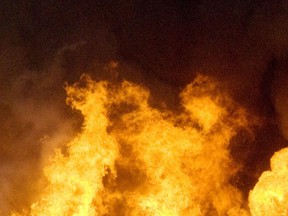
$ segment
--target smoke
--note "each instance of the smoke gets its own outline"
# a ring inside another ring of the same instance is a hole
[[[13,209],[19,210],[30,203],[34,193],[38,190],[37,186],[39,177],[41,176],[42,164],[46,159],[41,156],[48,157],[54,147],[66,142],[70,139],[76,128],[75,118],[69,118],[69,112],[65,112],[65,93],[63,89],[63,81],[52,74],[59,72],[57,64],[43,70],[32,71],[26,68],[24,64],[23,56],[17,56],[18,49],[9,47],[9,50],[4,50],[5,56],[2,56],[1,63],[1,100],[0,104],[1,122],[1,164],[0,168],[1,176],[1,214],[6,215]]]
[[[34,196],[41,187],[42,168],[49,158],[56,146],[61,146],[73,137],[80,129],[82,118],[65,105],[66,96],[64,89],[65,82],[72,83],[79,79],[81,73],[90,73],[95,80],[108,79],[116,82],[125,79],[147,86],[151,91],[156,106],[170,106],[174,108],[178,105],[177,93],[199,73],[203,73],[218,79],[224,88],[229,90],[232,97],[246,108],[251,115],[259,119],[259,124],[254,130],[253,136],[244,132],[235,138],[231,145],[231,152],[237,162],[243,164],[243,170],[239,173],[235,183],[246,195],[253,186],[262,172],[269,167],[269,159],[274,152],[287,145],[288,132],[288,118],[286,110],[288,106],[287,69],[288,31],[288,0],[272,1],[244,0],[234,1],[222,0],[217,2],[209,0],[187,1],[188,0],[120,1],[106,0],[63,3],[29,1],[14,3],[4,0],[1,7],[0,56],[0,141],[1,145],[0,156],[0,206],[1,214],[6,215],[12,210],[20,210],[33,203]],[[110,66],[118,63],[117,69]]]
[[[288,83],[287,64],[287,60],[284,60],[278,67],[276,71],[276,76],[274,84],[274,92],[273,90],[275,108],[277,113],[277,119],[278,125],[282,132],[285,138],[288,139],[288,118],[287,114],[288,102]]]
[[[279,126],[281,129],[286,139],[288,139],[288,118],[287,113],[288,103],[287,105],[288,97],[288,92],[287,85],[288,83],[286,78],[285,82],[286,86],[279,90],[275,100],[276,100],[275,105],[276,103],[276,108],[278,112],[278,116]]]

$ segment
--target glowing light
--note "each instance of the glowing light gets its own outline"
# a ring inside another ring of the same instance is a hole
[[[262,174],[258,182],[254,188],[250,193],[249,200],[249,205],[253,216],[288,216],[288,147],[275,153],[271,160],[271,171],[267,171]]]
[[[217,83],[205,76],[200,76],[183,90],[180,96],[182,103],[182,113],[178,114],[153,108],[149,104],[149,91],[138,85],[125,81],[121,84],[114,85],[108,82],[94,82],[89,76],[84,75],[80,82],[66,88],[68,96],[67,103],[75,109],[80,110],[84,118],[82,132],[69,144],[67,154],[57,150],[54,158],[44,171],[48,183],[37,201],[31,206],[30,215],[35,216],[59,215],[63,216],[126,215],[199,215],[217,215],[242,216],[249,215],[248,211],[244,208],[241,193],[229,183],[229,179],[237,172],[237,166],[230,157],[228,147],[230,139],[236,134],[237,128],[246,127],[245,112],[241,109],[236,107],[226,95],[218,90]]]

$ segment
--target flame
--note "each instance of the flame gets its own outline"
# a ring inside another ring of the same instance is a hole
[[[47,181],[47,186],[29,211],[29,215],[35,216],[60,215],[66,216],[127,215],[155,215],[164,216],[173,215],[194,216],[210,215],[247,216],[249,212],[244,206],[241,192],[228,181],[237,171],[239,167],[234,163],[229,154],[229,142],[236,133],[238,128],[247,126],[245,111],[234,104],[225,93],[219,90],[216,82],[205,76],[199,76],[189,85],[184,89],[180,95],[182,105],[181,112],[156,109],[149,104],[150,93],[142,86],[125,81],[120,84],[115,84],[105,81],[95,82],[87,75],[83,75],[80,82],[66,88],[68,97],[66,102],[73,108],[80,111],[84,118],[82,131],[72,142],[67,145],[67,153],[58,149],[51,163],[45,167],[44,171]]]
[[[249,200],[249,205],[253,216],[288,216],[288,154],[288,148],[285,148],[275,153],[271,159],[271,171],[267,171],[262,174],[258,182],[254,188],[250,193]]]

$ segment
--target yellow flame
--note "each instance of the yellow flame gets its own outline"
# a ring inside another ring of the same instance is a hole
[[[31,215],[91,215],[100,215],[105,213],[105,207],[102,203],[102,199],[104,190],[102,182],[102,178],[106,175],[108,166],[114,172],[114,162],[118,155],[118,148],[115,139],[108,134],[106,130],[109,122],[105,116],[106,114],[104,103],[107,99],[108,93],[106,87],[107,83],[101,82],[94,85],[90,82],[87,91],[83,89],[72,87],[67,87],[67,91],[69,95],[68,102],[75,108],[79,109],[85,117],[85,121],[83,127],[83,132],[69,144],[68,156],[63,155],[58,149],[55,157],[52,162],[44,171],[48,181],[50,183],[40,201],[32,205],[31,210]]]
[[[262,174],[258,182],[254,188],[250,193],[249,200],[249,205],[253,216],[288,216],[288,147],[275,153],[271,159],[271,171],[267,171]]]
[[[237,128],[246,126],[245,113],[242,109],[237,108],[225,94],[219,90],[216,83],[207,77],[199,76],[181,92],[182,112],[177,114],[167,110],[159,110],[149,105],[149,91],[138,85],[125,81],[119,85],[106,82],[95,82],[88,76],[84,74],[80,82],[66,88],[68,96],[67,101],[74,109],[80,110],[84,118],[82,132],[69,144],[67,154],[57,150],[54,158],[44,171],[48,184],[39,198],[31,207],[29,214],[33,216],[68,216],[125,215],[190,216],[215,215],[242,216],[249,215],[248,211],[244,208],[241,194],[234,186],[229,183],[229,179],[235,174],[238,168],[230,157],[228,147],[230,139],[236,134]]]

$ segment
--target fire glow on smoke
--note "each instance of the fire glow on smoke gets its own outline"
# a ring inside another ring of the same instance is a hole
[[[72,216],[145,215],[168,216],[172,215],[203,216],[209,215],[214,216],[228,215],[233,216],[284,216],[288,215],[288,155],[285,149],[274,155],[271,164],[272,172],[264,172],[254,189],[250,194],[248,203],[244,200],[240,191],[235,187],[229,181],[236,173],[240,167],[233,160],[229,152],[229,141],[236,135],[238,130],[249,127],[245,110],[236,105],[225,93],[220,91],[215,81],[205,76],[199,76],[180,93],[181,107],[179,112],[153,108],[149,103],[149,91],[141,86],[125,81],[120,84],[103,81],[95,82],[87,75],[83,75],[80,82],[66,87],[67,95],[67,102],[72,108],[80,111],[84,118],[82,130],[72,142],[68,143],[66,153],[56,150],[56,154],[49,164],[44,168],[44,173],[47,179],[47,186],[32,205],[25,215],[40,216]],[[19,213],[11,213],[15,216],[25,214]]]

